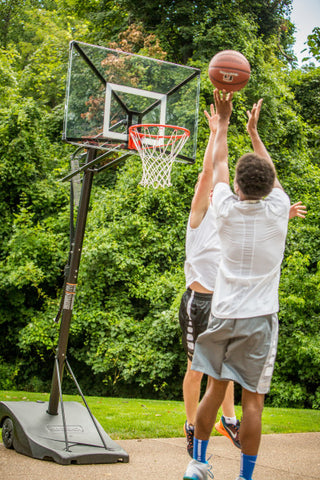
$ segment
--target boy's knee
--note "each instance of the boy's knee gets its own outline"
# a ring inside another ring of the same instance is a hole
[[[203,373],[198,371],[189,369],[186,373],[186,375],[190,380],[197,381],[201,381],[202,377],[203,377]]]
[[[242,399],[242,403],[243,415],[247,414],[252,415],[257,415],[261,416],[263,411],[264,405],[264,395],[259,394],[250,392],[250,394],[247,393],[243,395]]]

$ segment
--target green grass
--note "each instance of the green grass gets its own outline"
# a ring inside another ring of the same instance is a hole
[[[173,401],[96,397],[85,396],[86,400],[93,414],[101,424],[103,428],[112,439],[161,438],[179,437],[183,436],[183,426],[185,419],[184,402]],[[263,414],[263,434],[310,432],[320,431],[320,410],[314,410],[274,408],[265,407]],[[0,391],[0,401],[34,401],[39,400],[48,401],[51,396],[47,393]],[[64,395],[64,401],[76,401],[82,403],[81,397],[73,395]],[[241,418],[241,407],[236,405],[237,418]],[[213,430],[212,435],[218,434]]]

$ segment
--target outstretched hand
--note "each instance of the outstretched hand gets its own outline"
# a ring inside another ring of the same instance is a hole
[[[247,125],[247,129],[248,133],[257,130],[257,126],[258,122],[263,99],[261,99],[256,103],[254,104],[251,110],[252,111],[247,111],[248,120]]]
[[[307,213],[306,206],[301,204],[303,203],[300,201],[296,203],[292,205],[291,205],[289,213],[289,219],[296,217],[305,218],[305,217]]]
[[[214,106],[212,103],[210,106],[210,114],[205,110],[204,109],[204,113],[206,117],[208,120],[209,126],[212,133],[215,134],[217,130],[218,120],[218,115],[215,111]]]
[[[216,112],[218,116],[219,120],[226,120],[229,122],[230,117],[232,112],[232,104],[233,92],[229,92],[229,93],[224,90],[220,92],[217,88],[214,91],[214,100],[215,104]]]

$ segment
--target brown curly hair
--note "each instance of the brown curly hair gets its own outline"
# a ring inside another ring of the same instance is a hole
[[[238,160],[236,167],[236,175],[235,179],[242,193],[249,199],[260,199],[268,195],[271,191],[273,187],[276,175],[273,165],[264,158],[254,153],[247,153]]]

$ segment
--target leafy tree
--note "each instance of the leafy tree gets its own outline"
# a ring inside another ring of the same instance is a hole
[[[43,112],[32,99],[20,99],[19,103],[1,109],[0,132],[1,147],[0,176],[0,210],[3,221],[1,225],[0,260],[0,269],[1,273],[0,290],[1,325],[2,325],[1,350],[3,355],[12,360],[16,358],[19,332],[41,306],[47,295],[56,295],[57,279],[62,276],[66,235],[69,231],[66,213],[66,192],[65,187],[57,183],[57,176],[55,155],[61,156],[64,152],[60,145],[57,149],[50,142],[45,133]]]
[[[314,274],[310,276],[310,260],[307,254],[303,255],[298,251],[287,257],[282,273],[280,289],[281,310],[280,315],[280,331],[278,355],[272,387],[268,401],[277,406],[306,407],[320,409],[319,373],[320,351],[319,347],[320,307],[319,286],[320,262],[316,267]]]
[[[17,72],[15,68],[15,64],[16,60],[19,56],[18,52],[14,48],[6,50],[2,48],[0,50],[0,97],[2,108],[17,100],[21,97],[18,86],[20,77],[19,72]]]
[[[293,1],[237,1],[207,2],[206,0],[185,2],[181,0],[176,1],[166,0],[156,5],[152,1],[140,3],[129,0],[117,0],[116,4],[120,5],[128,14],[130,22],[137,23],[141,22],[147,31],[155,32],[159,38],[163,49],[168,52],[168,59],[180,63],[186,64],[191,57],[197,56],[208,61],[217,51],[226,48],[224,44],[231,45],[236,48],[239,37],[245,42],[246,32],[244,25],[255,25],[257,29],[257,35],[265,39],[278,34],[280,26],[288,12]],[[215,36],[221,36],[224,31],[223,42]]]
[[[304,119],[309,125],[311,127],[320,126],[320,96],[319,92],[320,82],[320,67],[316,68],[307,68],[303,71],[297,70],[291,73],[290,78],[291,87],[295,95],[298,109]]]
[[[69,156],[75,148],[61,144],[68,42],[74,38],[152,57],[191,65],[202,69],[200,112],[212,102],[212,86],[207,76],[207,62],[216,51],[229,48],[242,51],[251,63],[252,73],[248,86],[235,95],[229,142],[231,175],[237,158],[251,147],[246,131],[247,109],[262,96],[265,100],[258,128],[275,162],[280,179],[293,202],[300,200],[307,205],[309,213],[305,220],[297,219],[290,222],[280,287],[280,331],[278,357],[272,390],[267,400],[270,404],[319,408],[319,294],[319,159],[318,70],[311,63],[304,71],[297,70],[291,57],[294,26],[288,18],[292,1],[278,1],[168,2],[163,3],[100,0],[8,1],[1,3],[0,39],[1,43],[0,92],[0,212],[2,216],[0,243],[0,300],[2,337],[1,347],[0,385],[7,387],[48,389],[50,383],[59,327],[53,320],[58,310],[64,269],[68,254],[69,208],[68,186],[59,181],[69,169]],[[196,177],[201,166],[209,128],[201,112],[199,118],[197,159],[194,165],[174,165],[172,175],[174,187],[164,190],[143,189],[138,183],[141,173],[140,161],[134,156],[116,169],[111,168],[95,178],[93,187],[69,342],[69,359],[82,385],[90,392],[180,398],[185,361],[177,318],[180,299],[184,289],[183,263],[185,230]],[[317,55],[317,37],[311,37],[312,54]],[[72,388],[66,375],[67,389]]]
[[[309,50],[312,56],[319,62],[320,62],[320,27],[316,27],[312,30],[312,34],[309,35],[308,38],[307,42]],[[309,57],[305,59],[309,60]]]
[[[16,29],[19,22],[19,14],[25,6],[25,0],[6,0],[0,3],[0,38],[1,46],[7,48],[10,38],[11,31]]]

